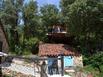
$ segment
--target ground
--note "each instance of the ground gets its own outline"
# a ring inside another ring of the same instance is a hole
[[[38,72],[38,69],[34,67],[34,64],[33,63],[29,63],[28,65],[28,63],[24,63],[24,61],[17,60],[17,61],[11,63],[7,62],[4,62],[2,65],[2,67],[3,71],[2,69],[3,74],[10,75],[8,76],[12,76],[15,77],[13,76],[18,77],[31,77],[35,76],[36,77],[40,77],[40,72]],[[60,73],[59,75],[48,75],[48,77],[61,77]],[[68,75],[63,75],[65,76],[61,76],[64,77],[71,77]],[[13,61],[14,61],[14,60],[13,59]]]

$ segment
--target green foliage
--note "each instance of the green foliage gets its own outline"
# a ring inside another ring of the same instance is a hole
[[[102,23],[100,20],[101,18],[101,14],[102,14],[100,9],[98,7],[99,2],[94,0],[95,1],[87,0],[79,0],[81,1],[77,0],[70,6],[69,11],[69,15],[68,13],[69,19],[69,27],[71,32],[73,32],[73,34],[80,35],[85,35],[83,34],[88,35],[89,34],[90,36],[90,33],[97,34],[97,33],[101,33],[103,31],[101,30],[102,26],[101,27]]]
[[[26,4],[25,5],[23,9],[23,13],[24,25],[24,34],[25,38],[33,37],[36,33],[35,34],[37,26],[39,26],[38,22],[37,21],[39,20],[37,14],[37,3],[34,1],[30,1],[30,3]]]
[[[25,44],[26,48],[32,49],[30,48],[39,41],[37,38],[31,38],[29,39],[25,39]]]
[[[35,51],[37,50],[38,42],[47,40],[45,35],[48,29],[48,27],[50,27],[55,24],[60,23],[65,23],[68,28],[68,32],[71,34],[75,35],[75,40],[73,46],[82,52],[84,56],[88,61],[87,57],[90,57],[92,53],[93,54],[100,50],[102,50],[103,35],[103,29],[102,31],[103,25],[102,27],[103,21],[103,3],[98,0],[61,0],[61,5],[60,3],[61,8],[61,12],[55,5],[48,4],[50,5],[45,5],[40,8],[40,10],[38,10],[37,2],[32,0],[31,0],[26,4],[23,3],[24,0],[5,0],[1,2],[0,3],[0,18],[1,18],[5,28],[6,33],[7,32],[10,45],[11,51],[16,52],[19,54],[20,54],[26,51]],[[23,24],[20,24],[20,20],[22,19],[23,20]],[[87,52],[88,50],[88,54]]]
[[[103,73],[99,73],[97,69],[90,65],[88,65],[83,68],[84,72],[88,73],[92,73],[93,75],[93,77],[102,77],[103,75]],[[100,66],[101,69],[103,69],[103,66]]]
[[[71,34],[75,35],[75,39],[74,44],[73,46],[83,54],[84,58],[84,65],[89,65],[91,64],[90,68],[91,67],[98,69],[99,72],[102,72],[100,68],[101,65],[103,64],[102,61],[103,58],[102,53],[99,52],[103,50],[102,48],[103,46],[103,29],[102,31],[103,25],[102,27],[103,21],[103,9],[102,11],[103,7],[103,3],[98,0],[73,0],[73,2],[71,2],[71,0],[70,1],[70,2],[66,0],[62,0],[61,3],[62,10],[62,14],[64,17],[63,21],[65,22],[68,27],[68,32]]]
[[[101,66],[103,63],[103,52],[99,52],[95,54],[91,57],[90,58],[90,62],[92,63],[89,63],[93,65],[92,66],[96,67],[97,66]]]
[[[10,77],[12,76],[4,75],[2,76],[5,77]]]
[[[20,1],[18,0],[13,1],[15,0],[5,0],[3,1],[2,2],[2,7],[0,11],[0,17],[3,23],[5,30],[8,35],[8,39],[10,47],[10,50],[15,52],[16,49],[15,48],[18,44],[19,46],[19,36],[18,32],[17,27],[19,23],[18,20],[19,22],[19,14],[21,11],[23,0]]]
[[[24,42],[25,46],[24,53],[28,52],[31,53],[37,54],[38,52],[38,47],[39,39],[35,37],[33,38],[26,39],[24,40],[25,44]]]
[[[58,8],[54,5],[48,4],[50,5],[43,5],[45,6],[41,7],[40,12],[41,12],[41,16],[43,24],[44,27],[45,25],[45,29],[48,29],[48,27],[53,25],[57,23],[58,23],[59,19],[59,12]]]
[[[98,52],[94,54],[88,58],[85,57],[84,61],[86,64],[84,67],[84,71],[88,73],[89,72],[91,72],[94,76],[95,77],[102,77],[103,73],[103,52],[102,51],[100,52],[99,50]]]
[[[103,10],[101,10],[103,5],[99,0],[73,0],[73,2],[71,2],[71,0],[67,2],[67,0],[62,0],[61,3],[62,9],[62,13],[64,17],[64,21],[68,26],[68,31],[74,35],[77,36],[81,37],[81,35],[85,37],[91,37],[91,35],[96,36],[95,38],[99,36],[102,36],[103,30],[102,32],[103,25],[102,27],[103,22],[102,20],[103,16],[102,11],[103,13]]]
[[[45,36],[44,29],[42,25],[41,19],[39,15],[38,14],[38,9],[37,2],[32,0],[29,2],[30,3],[24,5],[23,10],[23,16],[24,24],[23,31],[21,35],[21,44],[23,49],[24,47],[23,51],[26,52],[24,51],[36,53],[36,55],[38,51],[38,47],[36,46],[39,42],[39,40],[43,40]]]

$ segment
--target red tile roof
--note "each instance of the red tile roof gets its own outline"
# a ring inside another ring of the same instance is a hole
[[[79,53],[69,46],[64,44],[40,44],[39,47],[39,56],[57,56],[61,55],[61,54],[65,56],[71,55],[75,56],[80,54]]]

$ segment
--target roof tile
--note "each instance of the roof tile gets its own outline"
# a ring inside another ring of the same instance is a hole
[[[39,47],[39,55],[42,56],[57,56],[62,55],[66,56],[71,55],[76,56],[74,55],[78,55],[80,54],[76,51],[74,50],[76,49],[74,49],[68,45],[62,44],[40,44]]]

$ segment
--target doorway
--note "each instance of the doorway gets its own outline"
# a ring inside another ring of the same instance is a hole
[[[48,74],[52,75],[55,74],[59,74],[58,64],[58,60],[56,58],[58,57],[49,57],[48,60]],[[55,58],[55,59],[54,60],[54,58]]]

